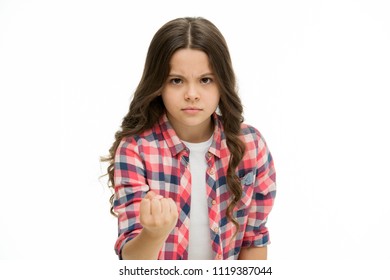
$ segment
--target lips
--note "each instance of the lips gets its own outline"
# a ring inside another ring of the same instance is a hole
[[[197,107],[185,107],[187,108],[183,108],[182,110],[187,111],[187,110],[192,111],[198,111],[203,110]]]
[[[182,111],[187,114],[196,114],[202,111],[203,111],[203,109],[196,107],[185,107],[187,108],[183,108]]]

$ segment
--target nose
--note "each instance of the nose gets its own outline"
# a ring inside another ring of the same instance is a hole
[[[189,85],[186,91],[185,95],[185,99],[188,101],[195,101],[199,100],[199,94],[198,90],[197,90],[195,85]]]

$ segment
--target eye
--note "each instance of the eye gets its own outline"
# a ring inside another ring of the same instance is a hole
[[[213,81],[212,78],[208,77],[204,77],[202,78],[201,79],[201,83],[204,84],[208,84],[212,82]]]
[[[170,81],[171,84],[176,85],[182,84],[183,80],[182,82],[182,79],[178,78],[172,78]]]

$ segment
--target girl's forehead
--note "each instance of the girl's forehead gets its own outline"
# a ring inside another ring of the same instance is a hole
[[[207,73],[212,73],[208,56],[205,52],[199,50],[189,49],[181,49],[176,51],[171,58],[170,63],[170,73],[174,72],[177,74],[186,74],[199,75]]]

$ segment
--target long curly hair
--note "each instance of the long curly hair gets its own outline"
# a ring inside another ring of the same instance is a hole
[[[224,37],[215,25],[206,19],[199,17],[187,17],[170,20],[157,31],[152,40],[148,50],[143,73],[138,86],[135,91],[127,114],[124,118],[120,130],[115,133],[115,140],[109,150],[109,156],[101,158],[101,161],[110,163],[107,169],[109,187],[114,189],[114,161],[115,153],[121,140],[125,137],[138,134],[152,127],[159,119],[165,110],[160,94],[170,71],[170,61],[173,54],[180,49],[187,48],[204,51],[208,56],[210,65],[218,82],[220,94],[219,109],[223,124],[228,148],[231,154],[226,176],[228,189],[231,197],[226,213],[228,219],[236,226],[236,234],[239,226],[233,215],[234,208],[242,196],[242,187],[235,171],[245,153],[245,145],[240,139],[240,126],[243,121],[243,107],[236,88],[236,80],[228,48]],[[116,215],[113,207],[114,199],[114,193],[110,199],[112,215]]]

